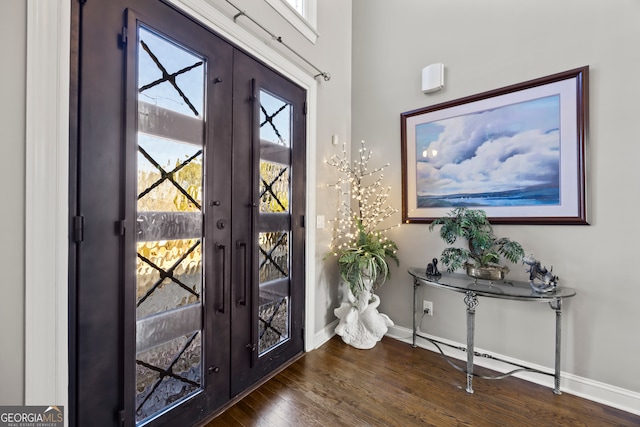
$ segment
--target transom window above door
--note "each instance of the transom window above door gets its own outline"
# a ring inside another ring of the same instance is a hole
[[[309,40],[314,44],[319,35],[317,28],[317,0],[264,0],[269,4],[294,27]]]
[[[307,3],[303,0],[285,0],[299,13],[304,17],[305,15],[305,3]]]

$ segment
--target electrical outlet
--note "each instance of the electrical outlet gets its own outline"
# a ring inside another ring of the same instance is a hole
[[[423,303],[423,312],[428,315],[432,316],[433,314],[433,302],[424,300]]]

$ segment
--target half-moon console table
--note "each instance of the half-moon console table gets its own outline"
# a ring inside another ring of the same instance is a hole
[[[497,360],[519,367],[512,371],[498,376],[488,377],[481,377],[487,379],[500,379],[521,371],[528,371],[555,376],[554,393],[560,394],[561,317],[562,299],[576,296],[576,290],[560,286],[548,293],[540,293],[533,290],[527,282],[502,280],[498,282],[493,282],[482,280],[476,280],[464,274],[454,273],[445,273],[440,276],[428,276],[424,268],[411,268],[407,271],[413,278],[414,285],[413,302],[413,347],[416,347],[416,338],[420,337],[433,343],[452,366],[466,373],[467,385],[466,389],[467,393],[473,393],[472,383],[474,374],[473,369],[474,356],[480,356]],[[555,361],[555,370],[554,374],[527,367],[486,354],[480,354],[474,351],[475,313],[479,296],[533,302],[547,302],[556,314]],[[422,285],[426,285],[463,293],[467,316],[467,348],[454,346],[422,335],[417,332],[416,316],[418,311],[416,297],[417,288]],[[456,348],[467,352],[467,365],[465,370],[452,363],[438,344]]]

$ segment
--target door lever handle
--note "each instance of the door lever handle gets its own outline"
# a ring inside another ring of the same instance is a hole
[[[243,249],[243,261],[242,265],[243,273],[243,277],[242,295],[236,300],[236,305],[246,306],[247,288],[248,275],[247,272],[247,258],[248,260],[247,251],[247,245],[245,242],[238,240],[236,243],[236,249]]]
[[[222,252],[222,297],[217,307],[217,312],[224,314],[225,312],[226,285],[226,246],[222,244],[216,242],[215,247],[216,251]]]

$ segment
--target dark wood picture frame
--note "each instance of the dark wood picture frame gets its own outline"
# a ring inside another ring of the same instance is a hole
[[[588,65],[552,75],[419,109],[401,113],[402,175],[402,220],[406,223],[429,223],[456,207],[465,206],[484,210],[493,224],[546,224],[587,225],[586,174],[586,146],[588,118]]]

